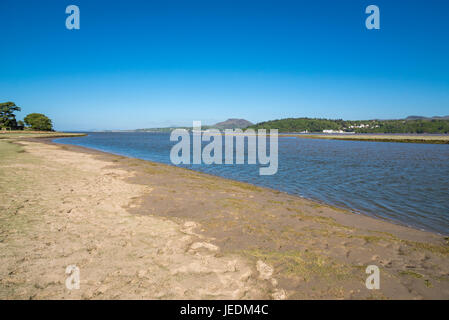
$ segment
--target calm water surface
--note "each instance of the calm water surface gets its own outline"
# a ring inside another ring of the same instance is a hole
[[[375,142],[302,139],[291,137],[279,137],[279,168],[277,174],[270,176],[259,176],[259,165],[181,165],[192,169],[279,190],[328,203],[336,206],[350,208],[355,211],[392,220],[399,223],[449,235],[449,145]],[[85,137],[55,139],[59,143],[78,145],[117,154],[170,164],[169,156],[171,148],[176,142],[170,142],[168,133],[136,133],[90,133]]]

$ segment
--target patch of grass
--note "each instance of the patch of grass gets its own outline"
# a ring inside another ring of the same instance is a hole
[[[375,231],[377,234],[381,234],[383,236],[365,235],[352,235],[352,237],[357,238],[363,239],[369,243],[377,243],[381,241],[401,243],[405,245],[413,250],[419,251],[424,250],[437,254],[444,256],[449,255],[449,245],[439,245],[428,243],[419,242],[407,240],[400,239],[392,234],[387,232],[383,232]]]
[[[161,173],[161,171],[160,170],[156,168],[146,167],[145,169],[144,167],[144,172],[152,175]]]
[[[47,138],[68,137],[75,137],[86,136],[86,134],[80,133],[72,133],[56,132],[34,131],[20,130],[18,131],[9,131],[5,133],[1,132],[0,135],[0,139],[9,139],[32,138]]]
[[[415,277],[413,278],[419,279],[423,277],[424,276],[416,272],[409,270],[403,270],[405,271],[401,271],[398,273],[402,276],[408,276]]]
[[[368,243],[377,243],[381,241],[386,239],[386,238],[378,236],[366,235],[363,235],[359,236],[355,236],[363,239]]]
[[[292,214],[291,217],[296,217],[301,220],[308,221],[312,221],[329,226],[333,227],[340,228],[347,230],[354,230],[354,228],[350,227],[337,223],[335,219],[334,218],[317,215],[309,215],[305,214],[299,210],[295,209],[287,208],[288,212],[293,210],[297,212],[297,214]]]
[[[257,259],[260,259],[266,261],[280,270],[284,275],[298,277],[306,281],[310,280],[315,277],[322,279],[333,280],[338,281],[347,279],[352,276],[350,267],[336,262],[325,256],[309,251],[287,251],[283,252],[277,251],[249,250],[245,252],[245,253]]]
[[[282,205],[285,203],[283,201],[269,200],[268,201],[269,203]]]
[[[25,152],[23,148],[17,144],[10,141],[0,141],[0,160],[4,161],[13,158],[11,157],[16,157],[18,153],[22,153]]]
[[[1,140],[0,145],[0,183],[0,240],[4,241],[6,236],[11,234],[22,233],[30,228],[34,228],[38,219],[33,219],[45,213],[42,205],[38,202],[32,205],[32,215],[30,215],[30,204],[28,196],[31,186],[35,185],[34,173],[36,173],[35,168],[41,165],[41,161],[24,150],[23,146],[7,140]],[[15,165],[14,170],[9,166]]]
[[[261,192],[263,189],[254,185],[249,184],[236,181],[230,181],[230,183],[232,186],[239,187],[239,188],[251,191]]]
[[[445,144],[449,144],[449,137],[445,136],[424,136],[416,137],[418,136],[396,135],[334,135],[280,135],[283,136],[293,136],[299,138],[325,139],[338,140],[366,141],[387,142],[415,143],[424,143]]]
[[[242,199],[234,198],[224,198],[226,199],[221,199],[217,201],[225,208],[240,209],[248,208],[247,201],[246,201]]]
[[[438,254],[445,256],[449,255],[449,246],[445,246],[435,245],[429,243],[415,242],[416,241],[401,240],[401,242],[408,245],[414,249],[417,250],[425,250]]]

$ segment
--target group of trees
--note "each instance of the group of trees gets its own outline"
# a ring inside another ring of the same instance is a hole
[[[29,114],[25,117],[23,121],[19,120],[18,122],[16,119],[15,112],[20,112],[22,108],[16,106],[14,102],[6,102],[4,103],[0,103],[0,129],[6,128],[12,130],[22,130],[27,129],[43,131],[52,131],[52,121],[48,117],[43,114],[37,113],[33,113]]]
[[[353,121],[321,119],[309,118],[291,118],[262,122],[249,127],[255,129],[277,129],[281,132],[321,132],[324,130],[330,130],[363,133],[436,133],[445,134],[449,133],[449,119],[445,118],[404,119],[400,120],[365,120]]]
[[[248,127],[254,129],[277,129],[281,132],[305,132],[303,131],[312,132],[321,132],[324,130],[340,130],[342,127],[340,122],[343,120],[314,119],[308,118],[286,118],[288,119],[272,120],[273,121],[262,122],[252,126]]]
[[[425,133],[436,133],[445,134],[449,133],[449,120],[443,119],[420,119],[416,120],[393,120],[375,121],[378,123],[369,127],[355,129],[354,131],[360,133],[418,133],[416,134]]]

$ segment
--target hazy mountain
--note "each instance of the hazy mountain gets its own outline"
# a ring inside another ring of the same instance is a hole
[[[226,129],[233,129],[238,128],[243,129],[254,124],[244,119],[238,119],[232,118],[225,121],[217,123],[211,127],[217,128],[221,130]]]
[[[202,125],[202,129],[204,130],[213,128],[222,130],[227,129],[232,129],[239,128],[243,129],[254,124],[244,119],[237,119],[233,118],[222,122],[217,123],[214,125]],[[172,127],[149,128],[140,129],[132,130],[130,131],[143,132],[170,132],[175,129],[184,129],[191,130],[191,127],[171,126]]]
[[[449,120],[449,115],[445,116],[439,116],[429,117],[419,116],[411,115],[413,116],[409,116],[404,120],[430,120],[434,119],[441,120]]]

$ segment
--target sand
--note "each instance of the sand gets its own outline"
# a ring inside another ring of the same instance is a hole
[[[272,190],[170,166],[108,154],[78,147],[57,145],[44,140],[0,140],[0,299],[431,299],[449,299],[449,252],[448,239],[436,234],[412,229]],[[365,285],[367,265],[377,265],[380,270],[380,290],[368,290]],[[75,264],[80,270],[80,289],[66,289],[66,267]]]

